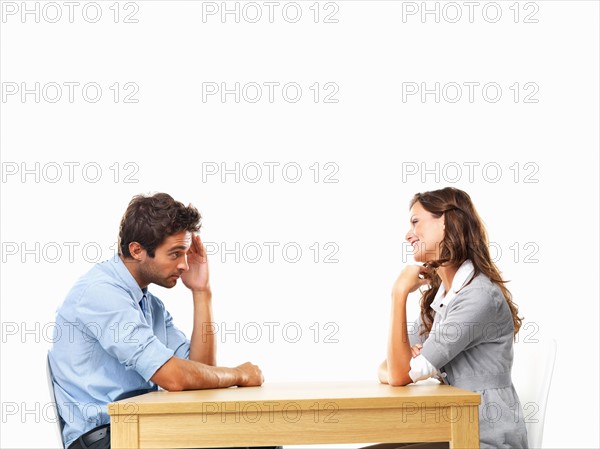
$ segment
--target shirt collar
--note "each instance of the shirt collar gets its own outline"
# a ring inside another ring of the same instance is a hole
[[[458,292],[471,277],[474,272],[474,268],[472,262],[467,258],[461,265],[454,276],[451,287],[447,295],[443,283],[441,284],[431,305],[431,306],[436,312],[440,312],[443,308],[448,306],[450,302],[454,299]]]
[[[114,272],[120,279],[123,283],[127,290],[135,301],[139,303],[139,302],[147,293],[147,287],[143,289],[140,288],[132,274],[131,274],[118,254],[110,260],[113,262],[111,266]]]

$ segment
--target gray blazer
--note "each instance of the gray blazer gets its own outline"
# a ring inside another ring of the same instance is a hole
[[[423,347],[421,353],[440,373],[448,384],[481,394],[481,403],[479,408],[480,440],[480,448],[528,448],[527,435],[520,402],[511,380],[511,371],[513,360],[513,338],[514,326],[510,310],[499,287],[493,283],[484,274],[478,274],[469,285],[463,287],[449,304],[434,316],[434,323],[430,333],[418,336],[422,329],[422,322],[419,317],[409,333],[410,344],[422,343]]]

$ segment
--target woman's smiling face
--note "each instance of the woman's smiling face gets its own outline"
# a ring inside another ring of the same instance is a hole
[[[405,238],[413,247],[415,262],[423,262],[435,260],[439,260],[440,256],[440,245],[444,237],[444,215],[437,217],[425,210],[419,202],[415,202],[410,211],[410,220],[411,226]]]

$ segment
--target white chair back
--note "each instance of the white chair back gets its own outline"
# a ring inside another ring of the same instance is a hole
[[[555,361],[557,348],[556,340],[552,339],[545,341],[528,342],[524,341],[514,344],[514,361],[512,371],[513,383],[520,399],[527,430],[529,447],[535,449],[542,447],[545,414]]]
[[[57,428],[58,434],[58,441],[60,441],[60,447],[64,449],[64,442],[62,438],[62,433],[64,426],[64,422],[61,417],[59,413],[58,407],[56,401],[54,389],[52,372],[50,364],[49,355],[47,357],[46,372],[49,389],[50,397],[55,409],[56,413],[56,418],[58,426]]]

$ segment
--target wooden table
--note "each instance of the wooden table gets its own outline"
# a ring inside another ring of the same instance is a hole
[[[449,441],[451,448],[479,448],[478,406],[480,402],[479,394],[444,385],[414,385],[403,387],[392,387],[374,382],[312,382],[308,383],[268,383],[260,387],[171,392],[159,391],[109,404],[108,409],[111,419],[111,449],[219,447],[307,444],[406,442]]]

